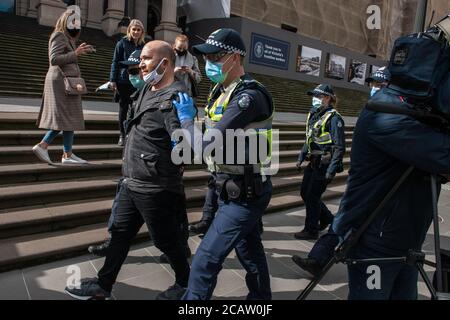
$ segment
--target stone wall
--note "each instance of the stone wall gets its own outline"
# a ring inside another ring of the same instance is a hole
[[[399,36],[413,31],[416,14],[417,0],[289,0],[231,0],[231,13],[235,15],[266,23],[278,27],[283,23],[297,28],[300,34],[311,37],[361,53],[369,55],[375,55],[379,58],[386,59],[389,55],[394,40]],[[381,10],[381,30],[369,30],[366,23],[369,16],[366,11],[369,5],[378,5]],[[443,1],[431,1],[435,6]]]

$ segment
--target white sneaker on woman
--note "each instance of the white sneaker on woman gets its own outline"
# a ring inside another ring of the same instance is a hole
[[[68,158],[62,158],[62,164],[79,164],[77,165],[84,164],[88,164],[88,161],[85,160],[80,158],[73,154]]]
[[[52,162],[49,156],[48,150],[45,149],[40,146],[40,144],[36,144],[32,149],[33,152],[40,160],[49,164],[52,164]]]

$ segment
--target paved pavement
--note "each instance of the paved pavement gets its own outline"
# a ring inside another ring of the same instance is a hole
[[[277,300],[293,300],[308,283],[308,275],[295,266],[291,260],[291,255],[306,255],[313,246],[312,242],[294,240],[293,234],[299,231],[304,222],[305,211],[303,207],[295,210],[264,216],[264,222],[265,230],[263,238],[271,275],[271,284],[273,292],[273,298]],[[35,300],[60,299],[72,299],[63,292],[69,276],[75,272],[71,268],[78,267],[81,272],[81,277],[94,277],[101,267],[104,260],[89,255],[79,257],[29,268],[0,274],[0,299],[31,299]],[[157,257],[161,254],[150,242],[133,247],[119,275],[118,281],[113,290],[113,298],[121,300],[143,300],[154,299],[157,294],[174,283],[174,274],[168,265],[157,263]],[[233,251],[227,259],[219,276],[217,286],[214,295],[214,299],[240,300],[245,299],[247,292],[245,285],[245,272],[240,265]],[[336,265],[311,295],[309,299],[320,300],[345,300],[348,292],[346,268],[342,265]],[[446,185],[443,189],[439,204],[439,209],[442,220],[440,225],[441,233],[442,247],[450,250],[450,185]],[[424,249],[429,259],[433,261],[433,236],[431,230],[425,242]],[[429,295],[424,284],[420,282],[419,287],[420,299],[429,299]],[[201,240],[199,237],[191,237],[189,243],[194,252]],[[338,209],[339,199],[327,203],[334,213]],[[428,276],[432,276],[433,270],[427,267]]]

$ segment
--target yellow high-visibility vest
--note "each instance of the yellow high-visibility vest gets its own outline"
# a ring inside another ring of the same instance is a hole
[[[209,96],[207,101],[207,105],[205,109],[205,123],[206,131],[215,127],[221,120],[232,98],[237,90],[248,87],[254,86],[262,91],[266,96],[270,97],[263,86],[258,82],[254,80],[248,81],[239,79],[239,80],[233,83],[213,102],[214,97],[219,89],[220,85],[218,84],[214,87]],[[274,107],[273,109],[272,116],[267,119],[260,122],[251,123],[243,129],[245,131],[251,129],[255,130],[258,135],[263,136],[268,142],[268,156],[264,162],[253,166],[254,173],[259,173],[264,174],[264,170],[270,167],[270,163],[272,151],[272,123],[274,115]],[[215,173],[224,173],[236,175],[244,175],[244,165],[232,165],[218,164],[213,161],[212,157],[207,157],[206,160],[209,171]]]

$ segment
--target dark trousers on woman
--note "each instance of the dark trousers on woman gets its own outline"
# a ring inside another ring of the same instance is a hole
[[[183,200],[184,195],[164,190],[147,193],[141,193],[130,190],[126,183],[122,183],[121,187],[115,200],[115,209],[113,222],[110,228],[111,234],[111,239],[103,268],[98,272],[99,283],[104,290],[110,291],[115,282],[122,265],[127,257],[131,242],[134,238],[144,223],[146,223],[151,237],[156,247],[161,251],[168,256],[172,268],[175,272],[176,283],[183,287],[187,287],[190,269],[185,253],[182,236],[180,232],[179,213],[179,207]]]
[[[117,88],[119,95],[119,126],[120,132],[122,137],[125,137],[125,128],[124,123],[127,119],[127,117],[128,111],[132,103],[132,99],[130,97],[135,91],[136,90],[131,84],[125,83],[117,83]]]
[[[328,224],[332,222],[334,217],[330,211],[322,201],[321,198],[327,187],[326,174],[328,167],[320,165],[314,165],[311,163],[305,170],[301,188],[301,196],[305,203],[306,209],[305,229],[311,233],[319,233],[319,222],[323,222],[323,224]]]

